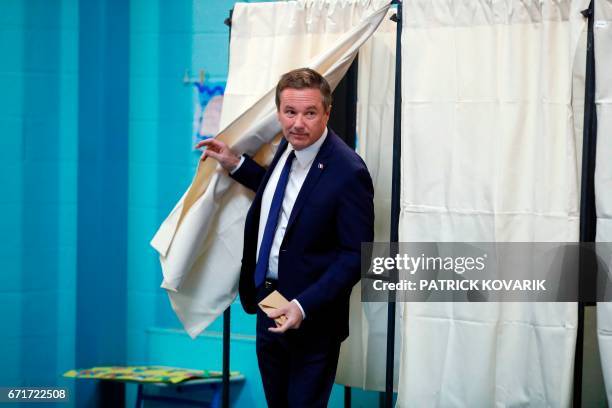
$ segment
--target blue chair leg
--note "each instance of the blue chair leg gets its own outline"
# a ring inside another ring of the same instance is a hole
[[[138,384],[137,391],[137,397],[135,407],[138,408],[142,408],[143,406],[143,386],[142,384]]]
[[[210,406],[212,408],[219,408],[221,407],[222,387],[218,384],[214,384],[213,387],[213,395]]]

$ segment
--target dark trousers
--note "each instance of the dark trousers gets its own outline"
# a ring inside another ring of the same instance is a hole
[[[311,408],[327,406],[332,387],[335,377],[339,354],[340,342],[326,333],[316,333],[316,337],[301,330],[290,329],[285,333],[279,334],[268,332],[268,327],[272,327],[276,324],[262,312],[258,310],[257,317],[257,328],[256,347],[259,366],[266,398],[269,407],[273,408],[296,407],[306,407]],[[263,299],[271,290],[261,289],[259,298]]]

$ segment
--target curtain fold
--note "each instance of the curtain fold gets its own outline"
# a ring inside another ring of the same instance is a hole
[[[391,8],[375,33],[360,49],[358,58],[357,143],[356,150],[366,163],[372,177],[375,191],[374,199],[375,215],[375,241],[388,242],[390,234],[391,179],[393,144],[393,119],[395,96],[396,34],[397,24],[389,19],[397,11]],[[354,288],[351,296],[350,337],[342,344],[336,378],[337,383],[370,390],[384,391],[386,362],[381,351],[386,349],[387,329],[387,303],[361,303],[361,287],[359,282]],[[399,353],[395,353],[395,387],[399,374]],[[401,333],[398,307],[396,322],[396,333]],[[399,350],[402,335],[397,335],[395,349]]]
[[[595,4],[594,33],[595,51],[595,69],[596,89],[595,98],[597,117],[597,143],[595,177],[595,196],[597,217],[596,234],[596,242],[612,242],[612,97],[612,2],[608,0],[597,0]],[[608,403],[612,403],[612,302],[597,304],[597,329],[601,363]]]
[[[339,2],[319,0],[261,3],[237,3],[233,14],[229,72],[221,119],[221,131],[216,137],[230,145],[238,153],[254,154],[257,161],[265,165],[271,158],[275,148],[274,140],[280,133],[274,101],[274,88],[281,74],[291,69],[308,66],[323,74],[333,87],[337,85],[346,72],[361,46],[374,32],[387,12],[390,2],[379,0],[350,0]],[[159,252],[163,276],[162,287],[167,290],[172,307],[190,336],[194,338],[228,307],[236,297],[243,240],[244,218],[253,195],[231,180],[215,161],[207,160],[199,164],[192,184],[160,227],[150,244]]]
[[[573,82],[575,61],[583,64],[586,56],[577,54],[587,23],[579,12],[588,6],[588,1],[548,1],[460,2],[405,0],[402,40],[402,167],[400,241],[497,242],[578,241],[581,133],[575,133]],[[570,406],[573,366],[577,318],[575,303],[406,303],[404,309],[398,406]]]

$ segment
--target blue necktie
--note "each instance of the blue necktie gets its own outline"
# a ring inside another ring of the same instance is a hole
[[[276,187],[270,208],[260,248],[254,276],[255,282],[255,288],[264,283],[269,264],[269,259],[282,204],[286,187],[289,179],[289,175],[293,159],[295,158],[295,152],[292,150],[287,158]]]

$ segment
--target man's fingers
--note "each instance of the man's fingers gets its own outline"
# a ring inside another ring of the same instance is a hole
[[[275,333],[283,333],[291,327],[289,326],[290,320],[286,315],[287,311],[285,307],[281,307],[283,308],[274,309],[267,312],[268,317],[275,321],[276,327],[270,327],[269,330]]]
[[[220,153],[221,153],[226,150],[228,150],[226,145],[224,143],[213,138],[210,138],[199,142],[196,146],[196,148],[200,148],[205,147],[205,151],[214,151]]]
[[[196,144],[196,149],[203,148],[201,147],[207,146],[211,144],[211,140],[214,140],[212,139],[206,139],[201,141]]]
[[[270,319],[274,319],[280,316],[282,314],[280,313],[279,313],[278,309],[274,310],[273,310],[266,312],[267,315]]]
[[[276,309],[273,309],[267,312],[267,316],[272,319],[274,319],[283,315],[287,313],[286,312],[285,308],[280,308]]]
[[[214,138],[208,138],[198,142],[197,146],[201,147],[203,146],[214,145],[218,146],[222,144],[223,143]]]
[[[283,333],[290,329],[296,329],[300,327],[301,323],[301,319],[295,316],[295,310],[292,310],[291,306],[286,306],[281,308],[272,310],[268,313],[268,316],[275,321],[277,327],[271,327],[267,330],[274,333]],[[299,310],[298,313],[302,313]]]
[[[203,150],[202,157],[211,157],[214,159],[219,161],[221,157],[221,154],[215,151],[210,149]]]
[[[205,147],[202,153],[200,160],[205,160],[208,156],[219,162],[224,169],[231,171],[239,163],[240,159],[231,149],[229,149],[225,143],[212,138],[200,142],[195,146],[198,148]]]
[[[292,327],[293,323],[290,319],[286,319],[284,323],[277,327],[272,327],[268,328],[269,331],[275,333],[283,333]]]

